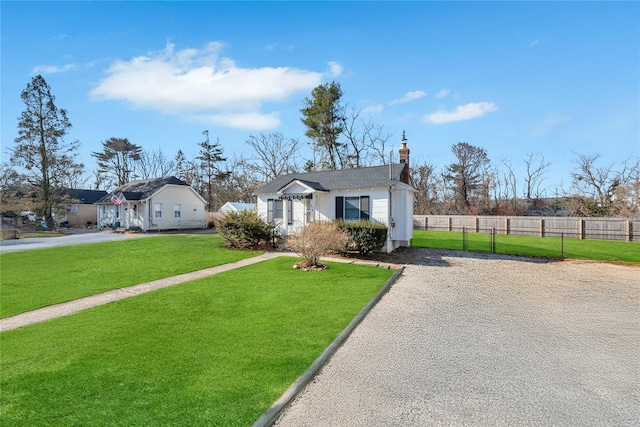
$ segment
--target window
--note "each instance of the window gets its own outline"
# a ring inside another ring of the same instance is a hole
[[[181,218],[181,204],[174,204],[174,217],[177,218]]]
[[[275,199],[267,199],[267,221],[282,220],[283,218],[283,200]]]
[[[121,216],[121,205],[113,205],[115,206],[114,211],[115,209],[115,218],[119,219]]]
[[[288,200],[287,203],[287,221],[289,225],[292,225],[293,223],[293,200]]]
[[[369,196],[359,196],[347,197],[337,196],[335,202],[336,212],[335,217],[336,219],[359,220],[357,219],[368,220],[370,217],[370,206],[369,208],[370,200]]]
[[[107,217],[107,207],[105,206],[101,206],[100,209],[100,215],[101,219],[103,219]]]
[[[159,219],[161,219],[163,215],[163,204],[161,203],[154,203],[154,218]]]
[[[76,213],[78,210],[78,206],[76,205],[71,205],[66,207],[66,211],[72,213]]]
[[[360,197],[346,197],[344,204],[344,219],[356,220],[360,218]]]

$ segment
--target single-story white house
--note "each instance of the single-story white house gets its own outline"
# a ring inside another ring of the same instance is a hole
[[[257,207],[255,203],[228,202],[227,202],[217,211],[223,213],[233,213],[246,210],[253,210]]]
[[[257,211],[265,220],[275,222],[284,235],[295,232],[311,222],[318,221],[331,221],[337,219],[356,220],[363,219],[386,225],[389,229],[385,251],[390,252],[402,246],[409,246],[413,233],[413,210],[415,189],[410,185],[409,170],[409,151],[406,147],[406,139],[403,138],[399,164],[330,171],[288,174],[277,177],[257,190]]]
[[[156,230],[185,229],[202,228],[206,227],[205,216],[206,201],[187,183],[173,176],[161,178],[133,181],[118,188],[96,202],[98,213],[98,222],[101,228],[110,227],[147,231]]]

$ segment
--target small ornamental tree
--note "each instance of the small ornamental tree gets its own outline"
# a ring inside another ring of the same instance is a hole
[[[236,248],[255,248],[267,245],[271,238],[275,225],[264,221],[255,211],[244,210],[226,214],[219,222],[217,226],[218,233],[225,241],[226,246]]]
[[[285,247],[299,253],[305,260],[303,262],[296,264],[296,268],[301,268],[310,270],[315,269],[324,269],[328,268],[326,265],[319,263],[319,258],[332,252],[344,250],[349,238],[346,232],[339,230],[332,222],[314,222],[309,224],[286,240]]]

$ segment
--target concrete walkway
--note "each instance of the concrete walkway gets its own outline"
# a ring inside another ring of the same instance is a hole
[[[197,271],[118,289],[77,299],[62,303],[49,306],[12,316],[0,319],[0,332],[2,332],[68,315],[97,306],[142,294],[148,292],[198,279],[257,263],[283,255],[295,256],[295,254],[287,253],[269,252],[262,255],[217,266]]]

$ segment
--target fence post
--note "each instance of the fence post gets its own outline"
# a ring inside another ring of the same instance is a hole
[[[578,237],[580,240],[584,239],[584,219],[579,219],[578,222]]]
[[[475,232],[478,233],[479,231],[479,218],[477,217],[475,217]]]
[[[505,218],[505,226],[504,224],[505,230],[505,235],[509,235],[510,233],[510,220],[507,216],[507,218]]]
[[[491,245],[491,253],[495,254],[496,252],[496,228],[492,228]]]
[[[540,237],[544,237],[544,219],[542,218],[540,218],[539,229],[539,233]]]
[[[426,215],[424,218],[424,230],[428,230],[428,218]]]
[[[452,231],[452,217],[448,217],[448,231]]]
[[[462,241],[463,251],[467,251],[468,247],[467,240],[466,227],[463,226],[462,229]]]
[[[628,218],[626,221],[626,240],[628,241],[632,241],[632,227],[631,222]]]

